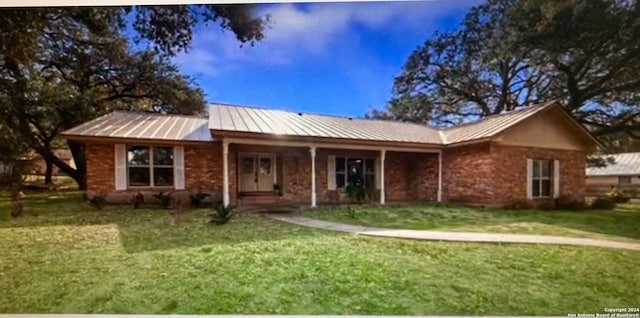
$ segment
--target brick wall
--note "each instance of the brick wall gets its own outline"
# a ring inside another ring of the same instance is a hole
[[[559,160],[560,168],[560,194],[568,195],[578,199],[584,199],[585,193],[585,179],[586,153],[578,151],[536,148],[513,146],[494,145],[491,146],[491,152],[494,162],[495,168],[495,191],[496,195],[495,202],[498,204],[506,204],[513,201],[526,199],[526,190],[527,186],[526,179],[526,159]]]
[[[443,151],[443,201],[480,204],[491,204],[494,200],[494,167],[489,144],[478,144],[445,149]]]
[[[222,147],[220,143],[214,143],[206,145],[194,146],[188,145],[184,147],[185,171],[185,187],[187,191],[200,191],[213,194],[216,199],[220,198],[222,187]],[[88,143],[85,152],[87,163],[87,195],[106,194],[118,202],[128,200],[131,194],[141,191],[145,194],[160,191],[150,188],[139,188],[120,191],[115,191],[115,163],[114,144],[106,143]],[[230,178],[235,176],[235,172],[230,173]]]
[[[87,195],[92,195],[100,193],[110,193],[115,191],[115,161],[114,144],[87,144],[85,148],[86,164]]]
[[[485,143],[477,145],[464,146],[447,149],[443,152],[443,201],[493,205],[502,205],[519,200],[526,200],[527,178],[527,159],[560,160],[560,194],[569,195],[577,199],[583,199],[585,194],[585,153],[580,151],[549,149],[501,145]],[[542,202],[537,199],[533,201]]]

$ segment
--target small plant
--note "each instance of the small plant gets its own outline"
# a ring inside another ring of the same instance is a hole
[[[348,182],[345,188],[346,193],[351,199],[357,201],[355,202],[361,203],[364,198],[365,198],[367,194],[367,190],[364,184],[364,180],[360,176],[356,175],[351,175],[353,176],[349,176]]]
[[[25,195],[22,191],[11,191],[11,216],[15,218],[16,217],[20,216],[23,212],[24,203],[24,199]]]
[[[346,209],[346,213],[348,217],[352,219],[356,219],[356,209],[355,209],[351,206],[347,206]]]
[[[595,198],[591,203],[591,207],[594,209],[612,210],[616,208],[616,203],[610,198],[606,196],[602,196]]]
[[[136,209],[140,207],[144,202],[144,195],[140,192],[139,191],[136,195],[132,196],[132,198],[133,208]]]
[[[97,194],[92,197],[86,197],[86,201],[93,207],[99,210],[100,210],[105,206],[106,202],[106,194]]]
[[[197,208],[201,206],[203,200],[207,198],[210,194],[199,192],[198,193],[190,194],[190,203],[192,207]]]
[[[273,186],[274,194],[279,195],[281,194],[280,189],[280,185],[278,184],[274,184]]]
[[[213,223],[220,225],[227,223],[231,218],[233,215],[233,208],[228,205],[226,206],[223,204],[219,204],[215,209],[210,215],[210,222]]]
[[[152,195],[157,199],[158,199],[159,205],[164,208],[168,208],[171,206],[172,198],[172,194],[170,193],[165,194],[164,192],[160,192],[157,194]]]
[[[606,193],[606,196],[613,200],[613,202],[618,203],[625,203],[629,201],[630,200],[630,196],[625,192],[624,191],[617,188],[612,188],[611,190]]]

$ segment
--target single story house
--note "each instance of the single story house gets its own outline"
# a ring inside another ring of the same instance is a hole
[[[595,196],[604,194],[612,188],[617,188],[623,190],[628,193],[633,197],[640,198],[640,151],[633,153],[623,153],[608,155],[606,156],[611,158],[613,162],[608,164],[604,167],[589,167],[586,171],[586,180],[587,194]]]
[[[210,106],[207,118],[116,111],[65,131],[63,135],[68,141],[85,144],[88,194],[107,194],[107,198],[134,194],[140,191],[199,191],[217,194],[225,205],[248,205],[278,203],[302,203],[314,207],[319,204],[338,203],[347,200],[343,191],[348,180],[360,179],[378,202],[442,201],[489,205],[500,205],[519,200],[543,201],[564,194],[583,200],[585,192],[585,156],[597,148],[598,141],[569,115],[557,101],[519,109],[450,128],[434,128],[419,124],[332,116],[239,106],[216,104]]]

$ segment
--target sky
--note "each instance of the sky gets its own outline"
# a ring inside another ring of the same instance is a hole
[[[479,4],[479,0],[434,0],[430,1],[376,2],[334,2],[265,4],[259,6],[258,13],[271,15],[271,24],[264,30],[265,38],[254,45],[240,45],[232,33],[215,26],[199,26],[194,36],[191,49],[187,52],[179,55],[174,60],[184,73],[193,76],[204,91],[208,102],[264,107],[292,111],[358,117],[364,115],[370,107],[383,108],[391,96],[393,78],[400,73],[405,62],[413,50],[425,42],[436,30],[447,31],[457,27],[471,6]]]

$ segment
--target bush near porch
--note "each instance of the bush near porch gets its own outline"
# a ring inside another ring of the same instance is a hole
[[[308,217],[331,221],[377,227],[425,230],[482,232],[550,235],[609,239],[627,241],[640,241],[640,203],[619,204],[615,210],[583,210],[579,211],[547,210],[510,210],[499,208],[473,207],[451,204],[422,204],[377,206],[373,205],[355,205],[347,207],[324,207],[306,210],[303,214]]]
[[[180,223],[172,226],[166,210],[107,206],[102,210],[96,210],[81,202],[78,193],[28,194],[24,216],[14,219],[8,216],[8,199],[0,196],[0,291],[0,313],[150,313],[209,314],[330,314],[443,315],[563,315],[569,312],[601,312],[608,307],[615,308],[637,304],[640,299],[640,252],[580,247],[451,243],[429,242],[363,237],[305,228],[278,222],[253,214],[240,216],[221,226],[207,224],[209,209],[189,210]]]

